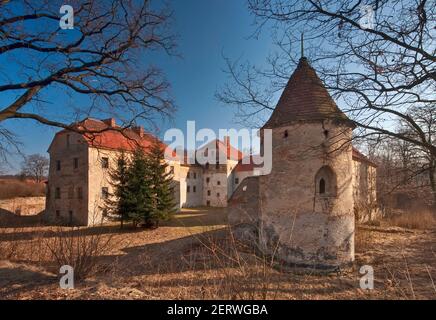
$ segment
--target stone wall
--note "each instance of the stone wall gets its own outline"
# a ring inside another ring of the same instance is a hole
[[[18,198],[6,199],[0,200],[0,209],[7,211],[19,216],[28,216],[41,214],[45,209],[45,197],[16,197]]]
[[[382,214],[377,202],[376,187],[376,176],[377,168],[364,161],[354,160],[353,163],[353,188],[354,206],[354,210],[356,221],[361,223],[379,219],[382,218]]]
[[[247,244],[253,244],[258,242],[259,226],[259,178],[254,176],[252,177],[248,177],[239,183],[238,186],[229,200],[228,205],[228,221],[236,238]]]
[[[324,268],[328,268],[351,263],[354,259],[354,223],[352,178],[353,176],[351,140],[351,128],[329,121],[298,123],[273,130],[272,145],[272,170],[270,174],[259,177],[260,184],[261,218],[262,227],[261,242],[267,252],[275,252],[277,258],[292,264],[308,265]],[[327,168],[333,173],[323,176],[327,192],[321,193],[318,189],[320,180],[317,176],[321,168]]]

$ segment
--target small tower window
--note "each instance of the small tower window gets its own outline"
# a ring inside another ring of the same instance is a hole
[[[283,137],[286,138],[288,137],[288,130],[285,130],[283,134]]]
[[[321,194],[325,194],[325,181],[322,177],[319,182],[319,193]]]
[[[316,194],[326,197],[336,197],[337,181],[336,175],[332,168],[328,166],[322,166],[318,171],[315,177]]]

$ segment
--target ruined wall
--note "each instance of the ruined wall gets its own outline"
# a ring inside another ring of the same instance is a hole
[[[231,178],[233,190],[235,191],[243,181],[245,179],[249,177],[254,176],[254,172],[252,171],[237,171],[232,174],[232,180]],[[236,183],[236,179],[238,179],[238,183]]]
[[[301,123],[273,130],[272,169],[271,174],[259,177],[259,182],[261,225],[261,243],[266,252],[273,253],[277,245],[277,257],[285,262],[322,267],[332,267],[352,262],[354,258],[354,225],[352,175],[351,128],[343,126],[339,126],[329,121],[307,123]],[[321,194],[317,188],[320,178],[316,175],[322,167],[330,168],[334,178],[324,177],[328,192]]]
[[[45,210],[46,201],[46,197],[16,197],[16,198],[0,200],[0,209],[13,213],[19,216],[24,216],[35,215],[39,214]]]
[[[63,132],[56,135],[49,149],[50,158],[49,175],[47,188],[46,207],[46,218],[51,221],[60,219],[64,221],[82,225],[86,225],[88,221],[88,146],[81,135],[74,133],[69,133]],[[59,197],[57,197],[56,190],[58,187],[60,191]],[[77,158],[77,167],[75,167],[75,158]],[[60,161],[60,170],[58,170],[58,161]]]
[[[381,212],[378,207],[376,193],[376,178],[377,168],[364,161],[353,160],[353,188],[354,206],[354,210],[356,217],[356,221],[361,222],[365,222],[375,220],[381,218]]]
[[[236,239],[248,244],[253,244],[258,242],[259,226],[259,181],[258,177],[248,177],[241,182],[240,183],[229,200],[228,205],[228,222]]]

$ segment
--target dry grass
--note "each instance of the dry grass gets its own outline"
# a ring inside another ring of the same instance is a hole
[[[422,230],[435,228],[436,224],[436,212],[431,212],[429,208],[428,210],[424,210],[413,212],[405,212],[394,216],[385,220],[387,226],[395,226],[410,229],[418,229]]]
[[[27,180],[23,181],[15,179],[0,179],[0,199],[8,199],[18,197],[22,197],[45,196],[45,183],[38,183],[31,181]]]
[[[29,299],[271,299],[432,299],[436,298],[435,282],[436,276],[436,257],[435,253],[436,233],[425,231],[404,232],[400,230],[394,233],[381,227],[363,226],[356,230],[356,263],[354,269],[336,274],[322,274],[315,272],[280,268],[273,257],[255,255],[252,248],[245,247],[234,239],[226,226],[225,210],[208,209],[186,210],[156,230],[130,229],[119,231],[117,224],[94,228],[82,228],[75,238],[71,238],[67,228],[40,227],[0,230],[0,246],[10,242],[8,262],[0,265],[0,298]],[[92,256],[93,272],[89,272],[81,281],[77,281],[75,290],[60,290],[55,270],[59,264],[68,263],[73,264],[80,252],[92,252],[82,257]],[[376,279],[375,289],[369,292],[359,290],[359,267],[367,263],[374,267]],[[57,260],[52,253],[60,250],[64,256]],[[104,245],[110,238],[110,245]],[[97,234],[100,240],[95,241]]]
[[[54,262],[55,270],[59,270],[61,266],[68,265],[74,268],[75,279],[79,280],[91,275],[97,270],[99,257],[106,255],[109,252],[112,245],[112,235],[106,236],[101,233],[89,234],[86,232],[87,228],[79,227],[56,227],[54,231],[56,236],[43,240],[43,246],[49,250],[50,255],[49,260]]]

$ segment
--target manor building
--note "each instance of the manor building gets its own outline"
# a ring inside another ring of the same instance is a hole
[[[76,225],[91,225],[103,222],[105,215],[105,201],[113,192],[113,184],[111,178],[111,171],[116,168],[118,159],[122,152],[129,158],[133,153],[134,149],[139,146],[146,151],[152,144],[155,137],[139,126],[121,130],[114,118],[102,120],[88,118],[72,125],[75,130],[63,130],[57,133],[48,149],[50,160],[49,175],[47,186],[46,213],[50,220],[60,219]],[[216,157],[216,161],[202,165],[195,160],[187,161],[186,156],[182,159],[176,155],[173,160],[167,160],[168,168],[171,172],[173,177],[175,202],[178,208],[203,206],[226,207],[228,199],[238,184],[247,174],[247,169],[240,164],[243,157],[243,153],[230,145],[230,140],[227,136],[224,141],[216,140],[209,142],[194,152],[204,154],[213,153]],[[93,133],[77,133],[81,131],[88,131]],[[160,142],[165,149],[167,146]]]

